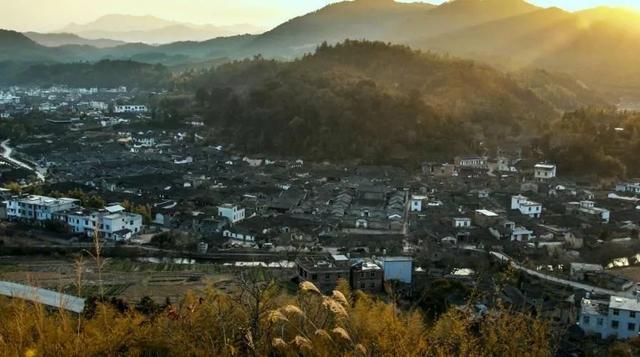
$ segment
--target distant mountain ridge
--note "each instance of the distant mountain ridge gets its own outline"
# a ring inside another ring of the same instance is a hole
[[[103,16],[88,24],[69,24],[58,32],[75,34],[90,39],[106,38],[126,42],[141,42],[149,44],[162,44],[181,41],[202,41],[218,37],[250,33],[261,33],[263,29],[254,25],[242,24],[222,26],[206,25],[198,25],[166,20],[148,15],[142,16],[112,14]]]
[[[25,32],[24,35],[37,43],[49,47],[56,47],[68,45],[76,45],[91,46],[99,48],[110,48],[126,44],[126,42],[102,38],[100,39],[87,39],[71,33],[47,33]]]
[[[627,10],[600,8],[573,13],[556,8],[541,8],[520,0],[453,0],[437,6],[423,3],[401,3],[390,0],[357,0],[333,3],[316,11],[290,20],[260,35],[223,36],[200,41],[181,25],[145,16],[135,26],[128,26],[126,21],[109,29],[126,32],[136,40],[147,31],[156,31],[158,36],[167,29],[179,37],[187,37],[191,40],[161,45],[134,43],[108,48],[98,48],[77,43],[51,48],[20,40],[21,45],[12,44],[11,51],[3,51],[3,39],[0,35],[0,60],[41,61],[95,61],[103,59],[128,59],[183,68],[192,63],[207,63],[251,57],[260,54],[264,57],[289,60],[311,52],[323,42],[336,43],[349,39],[377,40],[408,45],[413,48],[479,60],[508,71],[531,70],[539,67],[552,73],[566,72],[588,87],[619,97],[640,93],[640,67],[635,63],[640,56],[640,15]],[[89,25],[75,26],[74,30],[98,31],[102,27],[118,18],[108,17]],[[93,33],[97,36],[110,38],[107,33]]]

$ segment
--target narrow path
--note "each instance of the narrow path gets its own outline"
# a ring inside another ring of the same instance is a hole
[[[42,304],[49,306],[63,309],[77,313],[82,313],[85,305],[85,299],[73,296],[31,286],[14,283],[12,282],[0,281],[0,294],[9,297],[22,299]]]
[[[490,254],[499,260],[505,262],[510,263],[512,267],[525,273],[532,276],[561,285],[570,287],[598,294],[608,295],[612,295],[631,298],[634,297],[633,292],[629,291],[616,291],[597,287],[590,285],[556,277],[527,268],[517,263],[510,257],[502,253],[491,251]]]
[[[46,177],[36,169],[38,168],[31,167],[31,166],[12,157],[13,149],[9,145],[11,139],[8,139],[0,143],[0,147],[3,151],[1,155],[4,159],[15,165],[30,171],[36,175],[38,179],[44,182]]]

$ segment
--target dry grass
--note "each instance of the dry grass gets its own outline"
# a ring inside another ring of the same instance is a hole
[[[275,284],[260,282],[250,286],[251,279],[245,279],[246,291],[230,294],[210,288],[198,294],[189,294],[180,302],[151,315],[144,315],[134,310],[119,312],[109,305],[98,304],[91,315],[76,316],[60,311],[48,311],[42,307],[18,300],[0,299],[0,316],[11,323],[0,324],[0,356],[151,356],[235,356],[239,355],[322,356],[463,356],[511,355],[526,356],[550,356],[548,333],[545,324],[526,315],[499,310],[484,318],[475,318],[464,311],[454,310],[441,317],[433,327],[426,326],[423,318],[418,311],[401,312],[396,306],[359,293],[354,296],[342,285],[339,292],[325,297],[310,282],[302,285],[297,296],[286,298],[277,293]]]

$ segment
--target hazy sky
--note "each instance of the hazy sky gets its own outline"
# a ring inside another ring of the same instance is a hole
[[[86,23],[106,14],[115,14],[152,15],[167,19],[196,23],[228,24],[249,23],[269,27],[274,26],[292,17],[314,10],[334,1],[330,0],[0,0],[0,28],[20,30],[54,31],[71,22]],[[601,5],[618,6],[638,6],[639,0],[531,0],[530,2],[542,6],[557,6],[570,10],[574,10]],[[443,0],[433,0],[425,2],[440,3]],[[405,2],[412,2],[417,0],[401,0]]]

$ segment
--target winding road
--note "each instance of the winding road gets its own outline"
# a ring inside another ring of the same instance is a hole
[[[32,172],[36,175],[38,179],[44,182],[45,180],[45,176],[35,168],[31,166],[12,157],[13,149],[9,146],[10,138],[0,143],[0,147],[3,151],[1,155],[5,160],[19,167],[23,168]]]
[[[537,277],[541,279],[561,285],[570,287],[576,289],[603,295],[613,295],[631,298],[635,296],[632,291],[617,291],[605,289],[590,285],[581,283],[575,281],[559,278],[527,268],[517,263],[508,256],[502,253],[491,251],[490,255],[503,262],[510,263],[512,267],[529,275]]]

